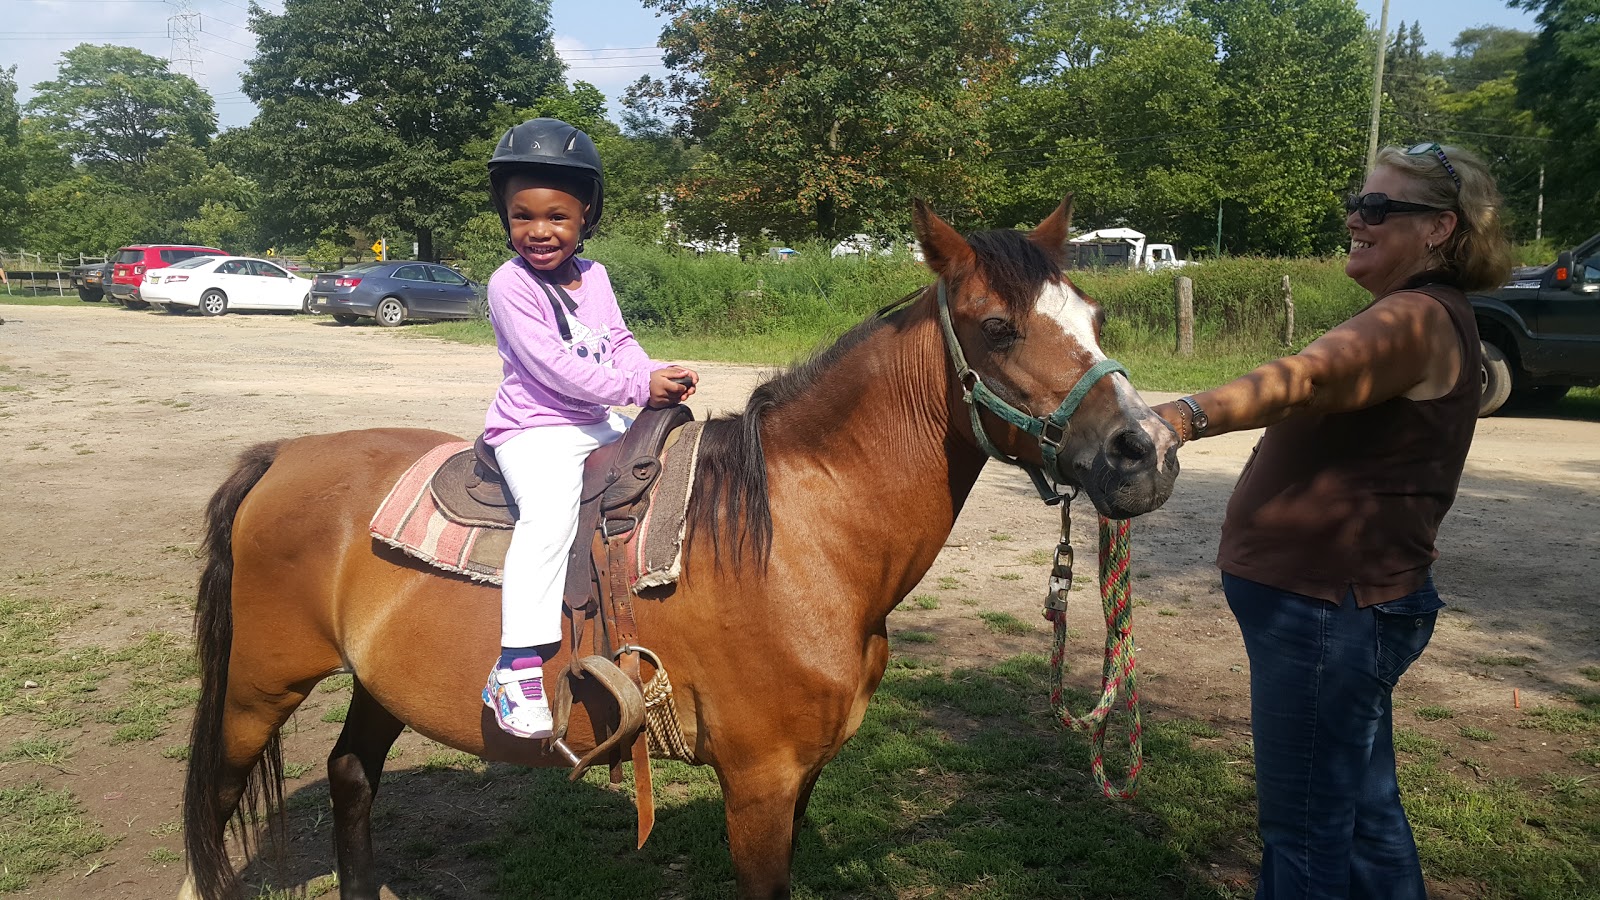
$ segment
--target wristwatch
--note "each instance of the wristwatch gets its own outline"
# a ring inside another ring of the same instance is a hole
[[[1192,431],[1192,439],[1202,437],[1205,433],[1209,424],[1208,416],[1192,396],[1184,396],[1177,401],[1187,406],[1190,411],[1190,427]]]

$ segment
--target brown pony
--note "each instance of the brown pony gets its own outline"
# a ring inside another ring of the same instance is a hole
[[[706,425],[683,578],[668,601],[636,601],[638,635],[668,667],[686,737],[698,760],[715,768],[724,794],[728,837],[740,898],[788,898],[796,827],[821,771],[857,729],[889,659],[886,618],[933,564],[986,460],[963,390],[980,382],[1014,408],[1042,417],[1075,393],[1083,399],[1045,474],[1081,488],[1102,513],[1123,519],[1163,504],[1177,473],[1175,438],[1120,373],[1093,380],[1086,394],[1073,390],[1083,374],[1106,371],[1098,344],[1100,310],[1063,276],[1061,261],[1071,197],[1033,232],[990,231],[964,238],[918,201],[914,215],[918,237],[939,283],[854,329],[811,361],[758,387],[742,412]],[[222,898],[239,887],[225,847],[227,824],[283,800],[280,728],[321,679],[342,671],[354,675],[353,698],[328,764],[341,897],[377,898],[379,885],[370,836],[370,813],[387,751],[404,727],[483,758],[532,766],[565,766],[542,742],[502,734],[479,698],[485,667],[498,653],[498,589],[435,572],[374,542],[366,525],[393,483],[422,454],[453,436],[425,430],[379,429],[303,437],[254,447],[210,501],[196,622],[203,684],[194,723],[184,805],[189,871],[183,897]],[[567,741],[580,754],[608,732],[609,696],[577,690]],[[997,450],[1034,466],[1046,466],[1038,440],[986,411],[982,429]],[[959,376],[940,323],[940,296],[947,296],[951,330],[973,371]]]

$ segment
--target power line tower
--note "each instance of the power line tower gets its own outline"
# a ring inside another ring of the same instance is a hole
[[[188,75],[198,83],[203,75],[200,56],[199,37],[201,30],[201,15],[193,9],[192,0],[167,0],[174,8],[174,12],[168,19],[169,36],[171,40],[171,48],[169,52],[169,67],[172,71]]]

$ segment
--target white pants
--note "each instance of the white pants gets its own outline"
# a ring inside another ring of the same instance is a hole
[[[503,570],[501,646],[528,647],[560,641],[562,634],[562,609],[568,554],[575,537],[585,459],[594,451],[621,438],[630,422],[613,411],[606,421],[590,425],[556,425],[527,428],[495,448],[496,459],[519,512]]]

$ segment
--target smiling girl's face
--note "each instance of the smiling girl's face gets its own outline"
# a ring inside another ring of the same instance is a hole
[[[507,185],[507,208],[512,246],[516,253],[537,271],[553,275],[558,273],[576,251],[580,242],[587,208],[584,202],[564,187],[555,186],[551,181],[529,176],[518,175],[511,178]]]

